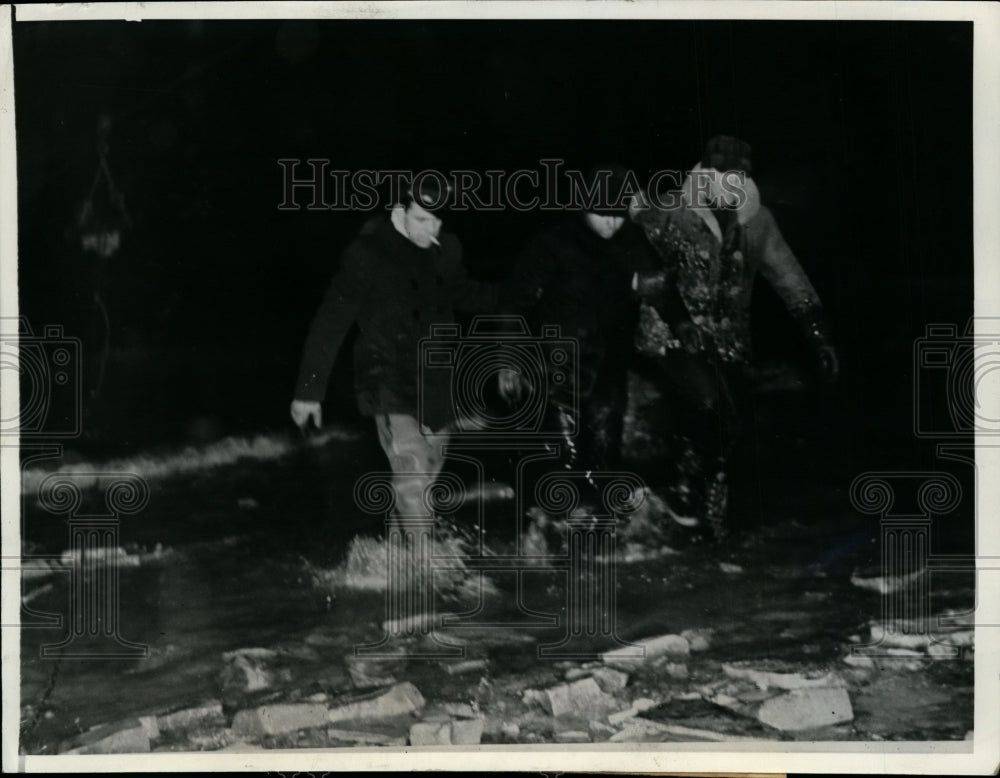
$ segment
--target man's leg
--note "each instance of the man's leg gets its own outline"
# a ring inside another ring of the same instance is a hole
[[[396,499],[394,515],[398,517],[425,517],[432,514],[425,502],[425,493],[440,472],[443,465],[443,449],[448,439],[447,432],[434,433],[420,426],[415,417],[407,414],[381,414],[375,417],[380,442],[389,460],[390,466],[394,474],[393,483]]]

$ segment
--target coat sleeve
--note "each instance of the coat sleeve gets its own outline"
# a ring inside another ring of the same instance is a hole
[[[328,380],[338,353],[350,328],[355,321],[368,293],[368,278],[365,270],[363,253],[357,244],[352,244],[343,254],[340,268],[333,278],[312,321],[302,354],[295,394],[297,400],[322,401],[325,397]]]
[[[805,272],[784,239],[770,210],[762,206],[749,225],[753,253],[759,261],[759,269],[781,299],[792,316],[801,327],[807,339],[816,344],[825,343],[828,339],[827,328],[820,298],[810,282]]]
[[[499,291],[496,284],[478,281],[469,277],[463,261],[461,245],[457,239],[453,239],[453,246],[451,250],[454,256],[452,263],[452,270],[454,294],[453,305],[457,310],[472,314],[493,313],[497,308]]]

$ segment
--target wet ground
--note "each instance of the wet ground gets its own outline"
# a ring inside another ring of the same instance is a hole
[[[931,615],[951,615],[949,624],[935,623],[933,637],[884,616],[889,598],[879,592],[878,525],[850,508],[844,472],[808,457],[821,433],[803,423],[801,395],[777,393],[765,422],[774,431],[762,471],[767,517],[722,544],[707,544],[675,530],[658,536],[640,519],[619,523],[615,565],[604,562],[581,574],[613,581],[614,634],[586,628],[573,637],[567,591],[576,574],[563,568],[476,573],[468,557],[436,579],[434,613],[459,615],[409,629],[387,623],[386,564],[381,521],[353,507],[350,487],[356,477],[382,467],[373,435],[349,432],[305,443],[283,434],[243,447],[232,444],[155,451],[135,469],[147,468],[151,499],[140,513],[120,519],[119,612],[106,612],[123,641],[145,647],[145,657],[102,659],[122,642],[79,637],[70,648],[89,657],[42,656],[42,645],[59,643],[72,629],[37,625],[45,614],[67,614],[71,580],[65,519],[47,512],[28,494],[24,518],[36,570],[25,576],[22,645],[22,752],[59,753],[74,749],[139,751],[384,744],[765,740],[963,740],[973,727],[973,652],[969,611],[974,602],[971,573],[935,573],[928,601]],[[468,550],[478,521],[489,554],[512,553],[516,505],[510,498],[492,491],[480,501],[474,497],[438,530],[439,551]],[[621,659],[607,651],[660,636],[675,636],[646,646],[643,659]],[[357,656],[356,647],[379,643],[389,632],[385,658]],[[629,446],[642,450],[642,432],[633,428]],[[439,657],[442,643],[454,647],[455,656]]]

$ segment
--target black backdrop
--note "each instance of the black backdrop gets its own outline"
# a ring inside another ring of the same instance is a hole
[[[328,157],[333,168],[537,168],[540,157],[563,157],[571,167],[613,158],[637,169],[690,168],[707,137],[723,131],[751,141],[760,189],[830,310],[845,369],[835,408],[854,432],[848,446],[858,460],[878,458],[880,426],[908,439],[913,388],[912,345],[930,321],[964,322],[972,310],[972,26],[965,23],[774,22],[244,21],[19,23],[14,27],[22,312],[36,321],[73,323],[72,309],[86,309],[91,270],[67,237],[76,204],[86,194],[96,166],[95,127],[102,111],[113,117],[110,165],[134,219],[105,288],[116,348],[141,352],[154,364],[179,353],[191,365],[169,387],[174,397],[194,396],[206,412],[222,398],[243,397],[246,418],[261,424],[283,423],[301,340],[341,249],[359,227],[359,214],[279,212],[282,157]],[[513,252],[552,214],[464,214],[450,224],[463,239],[470,269],[482,278],[500,278]],[[764,284],[755,296],[755,339],[759,357],[801,359],[789,320]],[[210,371],[202,366],[236,358],[242,367]]]

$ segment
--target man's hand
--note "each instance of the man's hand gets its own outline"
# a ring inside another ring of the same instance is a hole
[[[506,402],[511,403],[520,401],[522,394],[526,387],[526,382],[516,370],[509,368],[503,368],[498,375],[498,387],[500,395]]]
[[[306,401],[293,399],[290,409],[291,417],[294,423],[304,432],[307,430],[308,424],[311,418],[316,428],[320,429],[322,425],[322,413],[320,403],[315,401]]]
[[[816,356],[819,372],[824,383],[831,384],[836,381],[839,374],[839,361],[836,352],[832,346],[824,345],[818,348]]]
[[[677,337],[685,351],[689,354],[696,354],[702,351],[705,347],[705,343],[700,329],[693,322],[687,321],[683,321],[676,325],[675,330]]]

